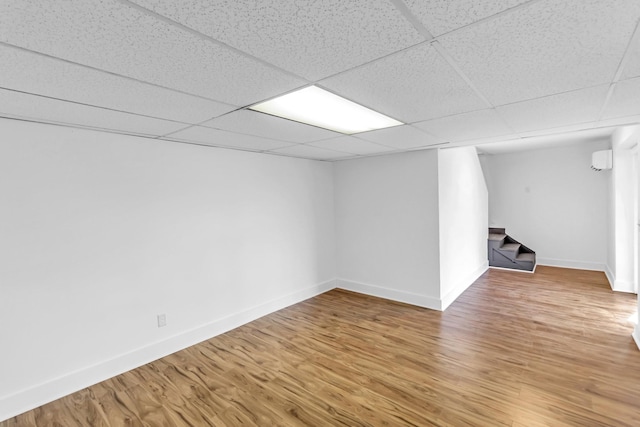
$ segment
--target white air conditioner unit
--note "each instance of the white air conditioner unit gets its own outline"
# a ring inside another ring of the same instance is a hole
[[[591,168],[597,171],[612,169],[612,150],[601,150],[603,151],[592,152],[592,163]]]

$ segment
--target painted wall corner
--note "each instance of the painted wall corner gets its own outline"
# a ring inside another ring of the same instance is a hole
[[[440,303],[442,311],[446,310],[459,296],[463,294],[465,290],[469,288],[478,278],[489,269],[488,260],[482,263],[475,271],[466,278],[458,283],[449,293],[442,298]]]

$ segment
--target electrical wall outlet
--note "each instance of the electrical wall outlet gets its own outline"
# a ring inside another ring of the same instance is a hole
[[[157,321],[158,327],[162,327],[166,326],[166,314],[160,314],[158,315],[157,316]]]

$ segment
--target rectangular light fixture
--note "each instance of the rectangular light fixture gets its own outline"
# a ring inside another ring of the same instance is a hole
[[[403,123],[327,91],[316,86],[310,86],[252,106],[249,109],[346,134],[351,134],[402,125]]]

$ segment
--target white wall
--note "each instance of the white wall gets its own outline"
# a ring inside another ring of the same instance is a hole
[[[636,169],[636,212],[640,217],[640,145],[636,147],[635,163]],[[637,346],[640,350],[640,291],[638,295],[637,307],[635,319],[635,326],[633,334],[633,337]],[[640,267],[640,248],[637,248],[636,271],[636,293],[640,285],[638,282],[639,279],[638,274],[640,274],[638,270]],[[638,218],[638,223],[636,231],[638,245],[640,243],[640,218]]]
[[[609,140],[507,154],[487,155],[483,161],[492,177],[489,183],[490,223],[494,226],[506,227],[508,234],[536,252],[538,263],[574,268],[594,269],[604,271],[607,262],[608,228],[609,171],[596,172],[590,169],[592,152],[609,148]]]
[[[638,270],[640,267],[640,248],[636,247],[637,254],[635,269],[636,275],[636,291],[638,294],[636,315],[634,320],[635,324],[633,335],[632,335],[638,348],[640,349],[640,293],[638,293],[638,288],[640,285],[638,282],[640,273]],[[636,212],[640,217],[640,145],[635,148],[636,153],[635,157],[636,177]],[[636,232],[636,243],[640,245],[640,219],[639,217]]]
[[[615,230],[616,226],[615,221],[615,203],[616,198],[615,193],[614,176],[613,172],[607,174],[608,203],[607,220],[608,220],[607,227],[607,257],[605,271],[610,285],[613,286],[615,282],[616,272],[616,247]]]
[[[469,287],[488,267],[487,250],[488,218],[488,195],[487,188],[475,147],[456,148],[439,150],[438,172],[439,190],[439,206],[440,282],[442,305],[443,310]]]
[[[332,165],[328,163],[234,151],[0,119],[0,236],[0,346],[0,420],[157,358],[278,309],[332,288],[335,270]],[[165,313],[169,325],[158,329],[155,315]]]
[[[613,159],[615,167],[612,171],[614,186],[614,231],[615,249],[614,280],[613,289],[621,291],[634,292],[634,268],[636,261],[635,247],[634,240],[637,235],[635,213],[636,194],[635,185],[635,165],[631,151],[627,149],[620,149],[614,146],[614,151]]]
[[[611,269],[613,277],[612,286],[614,290],[628,292],[635,292],[637,262],[637,214],[636,210],[637,200],[637,191],[636,187],[637,175],[633,148],[637,143],[637,139],[633,135],[633,128],[620,128],[612,135],[613,159],[612,182],[611,186],[613,201],[611,212],[613,219],[613,233],[610,237],[610,246],[613,240],[614,252],[613,266]]]
[[[436,309],[440,309],[438,221],[438,158],[437,149],[336,162],[334,166],[336,231],[339,286],[356,291]]]

